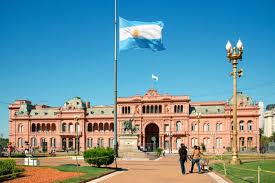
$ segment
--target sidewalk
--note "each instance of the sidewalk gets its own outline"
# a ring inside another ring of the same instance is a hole
[[[114,176],[100,182],[109,183],[121,183],[125,182],[134,183],[163,183],[192,182],[197,183],[195,182],[204,183],[215,183],[217,182],[206,173],[202,174],[195,173],[197,172],[196,164],[195,166],[194,173],[190,174],[189,171],[191,166],[189,160],[186,164],[186,166],[188,173],[187,175],[182,175],[181,173],[179,161],[177,156],[167,156],[156,161],[130,161],[118,160],[118,167],[120,168],[127,169],[123,172],[115,175]],[[92,181],[89,183],[93,183],[98,181]]]

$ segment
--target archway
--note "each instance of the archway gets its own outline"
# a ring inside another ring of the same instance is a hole
[[[148,152],[149,151],[153,151],[157,148],[159,147],[159,128],[155,123],[151,123],[147,125],[145,129],[145,146]]]

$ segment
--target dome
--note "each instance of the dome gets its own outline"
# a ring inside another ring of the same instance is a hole
[[[240,106],[249,106],[254,105],[254,103],[251,97],[250,97],[242,92],[237,92],[237,105]],[[229,105],[233,105],[233,98],[232,96],[229,100]]]
[[[86,107],[84,103],[81,99],[80,97],[76,97],[72,98],[73,99],[67,101],[66,103],[65,101],[64,108],[69,109],[85,109],[85,107]]]

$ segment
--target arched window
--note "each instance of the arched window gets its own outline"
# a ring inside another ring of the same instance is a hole
[[[204,126],[204,131],[206,132],[210,131],[210,124],[209,123],[205,123]]]
[[[216,130],[217,132],[222,131],[222,123],[217,122],[219,123],[216,124]]]
[[[177,121],[176,124],[176,132],[178,132],[182,131],[182,125],[180,121]]]
[[[18,124],[18,132],[21,133],[23,132],[23,124],[19,123],[21,124]]]
[[[54,131],[52,132],[56,131],[56,126],[53,122],[51,126],[51,131]]]
[[[46,131],[49,132],[50,130],[50,126],[49,122],[46,126]]]
[[[18,147],[21,147],[22,148],[24,143],[23,142],[23,138],[19,137],[21,138],[18,138],[18,142],[17,143]]]
[[[104,132],[107,131],[109,131],[109,124],[108,123],[104,123]]]
[[[196,145],[198,145],[198,141],[197,138],[192,138],[191,140],[191,144],[192,148]]]
[[[41,126],[39,122],[37,125],[37,132],[40,132],[41,130]]]
[[[36,130],[36,126],[33,122],[31,128],[32,133],[33,132],[37,131]]]
[[[146,107],[146,113],[150,113],[149,110],[150,106],[148,104]]]
[[[181,105],[180,108],[181,114],[183,111],[183,105]]]
[[[93,125],[93,131],[98,131],[98,125],[99,124],[95,123]]]
[[[193,122],[191,126],[191,131],[197,131],[198,128],[197,123]]]
[[[104,147],[104,140],[101,136],[101,138],[98,138],[98,142],[97,146],[100,147]]]
[[[248,131],[252,131],[252,121],[250,119],[247,124]]]
[[[92,125],[93,127],[92,123],[88,123],[88,132],[92,132]]]
[[[32,137],[31,140],[31,145],[30,143],[31,147],[36,147],[37,146],[37,142],[35,137]]]
[[[103,131],[103,123],[99,123],[99,131]]]
[[[174,113],[177,113],[177,107],[178,106],[174,105]]]
[[[239,125],[239,129],[240,131],[244,131],[244,121],[240,121]]]
[[[114,129],[114,123],[110,123],[110,131],[112,131],[113,133]]]
[[[145,113],[145,106],[142,107],[142,112]]]
[[[152,104],[151,107],[150,113],[153,113],[154,109],[154,106]]]
[[[122,108],[122,114],[126,113],[125,112],[124,105]]]
[[[74,133],[74,129],[73,126],[75,126],[71,123],[69,123],[68,130],[70,133]]]
[[[62,123],[62,132],[66,132],[67,128],[66,130],[66,123]]]
[[[44,132],[46,130],[46,126],[44,122],[42,125],[42,131]]]
[[[162,113],[162,107],[163,106],[159,105],[159,113]]]

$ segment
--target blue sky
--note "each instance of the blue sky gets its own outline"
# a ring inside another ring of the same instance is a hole
[[[211,0],[207,1],[161,0],[141,0],[137,1],[127,0],[119,0],[119,15],[128,20],[149,21],[156,21],[160,20],[164,22],[163,42],[167,50],[160,52],[153,52],[149,50],[133,50],[120,53],[118,65],[118,96],[131,96],[137,94],[143,94],[152,86],[151,76],[152,72],[159,77],[159,82],[155,85],[159,92],[177,95],[190,95],[192,101],[226,100],[231,97],[232,89],[232,78],[228,76],[232,69],[226,58],[225,45],[228,39],[235,45],[239,36],[244,44],[244,51],[243,60],[238,66],[244,69],[244,76],[238,80],[238,90],[246,92],[256,101],[262,101],[266,104],[275,103],[275,78],[274,74],[275,62],[275,1],[271,0],[259,1],[243,0],[229,1]],[[0,7],[0,105],[0,133],[8,136],[8,107],[6,103],[10,103],[17,99],[27,99],[36,104],[44,103],[51,106],[61,106],[67,100],[75,96],[80,96],[84,100],[91,101],[91,105],[109,105],[113,103],[113,57],[114,33],[113,28],[114,0],[49,0],[45,1],[39,0],[0,0]]]

